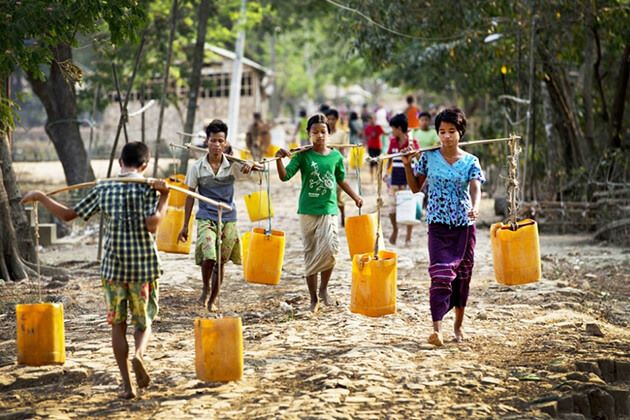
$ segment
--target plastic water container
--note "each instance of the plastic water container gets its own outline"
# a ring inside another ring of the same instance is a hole
[[[247,255],[247,263],[244,269],[244,277],[247,282],[262,284],[275,285],[279,283],[281,275],[283,263],[285,244],[285,235],[283,231],[272,230],[270,234],[266,234],[264,229],[260,228],[254,228],[251,233]]]
[[[497,283],[505,285],[517,285],[531,283],[539,281],[541,277],[541,264],[538,229],[535,220],[525,219],[517,222],[517,230],[512,230],[510,224],[498,223],[492,225],[490,231],[494,270]]]
[[[158,227],[156,242],[158,250],[169,253],[189,254],[192,242],[193,232],[194,210],[191,213],[188,225],[188,239],[184,242],[178,242],[178,236],[184,222],[184,208],[180,207],[173,207],[169,206],[165,216]]]
[[[348,160],[348,164],[350,169],[356,169],[362,167],[365,159],[365,147],[354,147],[350,149]]]
[[[168,206],[177,207],[184,207],[187,197],[187,195],[181,192],[170,189],[168,199]],[[167,178],[164,180],[168,185],[172,185],[188,190],[188,186],[184,183],[185,175],[181,174],[177,174]]]
[[[350,216],[345,218],[345,231],[351,260],[357,254],[363,254],[373,252],[375,246],[377,226],[377,217],[375,213],[356,216]],[[379,250],[384,248],[382,229],[379,238]]]
[[[38,304],[16,304],[17,360],[18,364],[22,364],[30,366],[37,366],[53,364],[63,364],[65,360],[64,313],[62,304],[52,303],[42,303]]]
[[[350,312],[376,317],[396,313],[397,263],[397,254],[391,251],[381,250],[378,259],[374,259],[373,254],[363,254],[355,255],[353,259],[352,270],[351,301]]]
[[[424,199],[424,193],[420,192],[414,194],[410,190],[396,191],[396,221],[398,224],[409,225],[419,224],[421,222],[422,210],[422,203]]]
[[[195,361],[196,375],[199,380],[209,382],[223,382],[240,380],[243,374],[243,339],[241,318],[226,318],[216,319],[196,319],[194,323],[195,341]]]
[[[273,206],[271,205],[271,201],[266,190],[261,190],[245,195],[244,199],[250,220],[252,222],[266,219],[274,216]]]

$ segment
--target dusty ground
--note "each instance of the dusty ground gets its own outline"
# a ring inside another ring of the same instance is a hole
[[[462,344],[449,343],[440,349],[424,343],[430,331],[426,238],[426,226],[416,228],[412,245],[393,247],[398,253],[398,314],[373,319],[349,312],[351,269],[343,230],[340,259],[331,281],[331,292],[341,304],[314,315],[307,312],[307,292],[302,273],[301,241],[295,212],[299,183],[280,184],[275,178],[271,188],[275,209],[274,228],[286,231],[287,237],[283,275],[277,287],[248,284],[243,280],[240,267],[229,266],[221,297],[223,314],[241,316],[244,324],[245,372],[241,381],[225,384],[200,382],[195,378],[193,320],[209,314],[196,304],[200,286],[199,273],[191,256],[162,254],[165,274],[161,281],[161,315],[146,359],[154,381],[135,401],[117,401],[118,373],[109,343],[111,330],[104,321],[104,309],[98,276],[94,235],[76,236],[75,243],[51,247],[42,251],[43,261],[70,269],[71,279],[57,279],[43,289],[44,300],[64,301],[67,361],[64,366],[26,367],[15,365],[15,304],[37,301],[37,289],[31,281],[0,287],[0,418],[44,417],[269,418],[539,418],[562,411],[581,412],[596,417],[601,414],[623,415],[630,385],[630,252],[594,243],[586,236],[541,236],[544,278],[540,283],[518,287],[502,287],[494,282],[488,232],[492,203],[484,200],[483,221],[479,226],[475,275],[465,324],[470,340]],[[251,228],[241,196],[257,188],[254,182],[244,181],[238,183],[238,201],[241,233]],[[374,187],[363,188],[368,210],[374,207]],[[386,236],[391,229],[383,218]],[[445,323],[450,333],[451,314]],[[81,225],[74,232],[86,233]]]

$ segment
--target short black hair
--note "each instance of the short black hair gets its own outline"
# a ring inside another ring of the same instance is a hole
[[[321,113],[316,113],[309,118],[307,122],[307,133],[310,133],[310,130],[313,125],[321,123],[326,125],[329,134],[331,131],[331,129],[327,119],[325,115]]]
[[[456,128],[460,135],[460,138],[463,137],[466,131],[466,123],[467,125],[466,117],[463,111],[456,107],[453,107],[442,110],[435,118],[435,128],[439,133],[439,129],[442,122],[447,122],[453,124]]]
[[[127,167],[134,168],[138,168],[145,164],[149,162],[150,154],[149,149],[147,145],[141,142],[130,142],[124,145],[122,149],[120,158],[123,164]]]
[[[213,133],[217,133],[222,132],[225,134],[226,139],[227,139],[228,131],[228,127],[222,120],[216,119],[210,122],[206,128],[206,135],[208,139]]]
[[[262,117],[261,113],[257,112],[254,112],[253,114],[253,118],[256,120],[261,120],[262,118]]]
[[[393,127],[400,128],[403,132],[407,132],[408,128],[408,120],[406,115],[404,114],[397,114],[391,118],[389,122],[390,127]]]
[[[325,113],[331,107],[327,104],[324,103],[320,105],[319,110],[320,113]]]
[[[411,95],[410,95],[406,97],[406,101],[409,105],[413,103],[414,101],[414,97]]]
[[[332,115],[333,116],[337,119],[339,119],[339,114],[337,110],[333,108],[330,108],[325,111],[325,116],[327,117]]]
[[[430,119],[431,119],[431,115],[430,113],[426,111],[423,111],[419,113],[418,118],[427,117]]]
[[[299,114],[300,117],[306,117],[307,115],[307,113],[305,109],[300,109]]]
[[[349,120],[358,120],[359,118],[358,113],[354,111],[352,111],[349,116]]]

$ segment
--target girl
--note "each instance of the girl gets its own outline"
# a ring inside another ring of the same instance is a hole
[[[277,160],[277,171],[281,181],[289,181],[299,170],[301,174],[302,184],[299,200],[298,211],[305,250],[304,255],[307,283],[311,299],[310,310],[314,312],[318,310],[319,299],[326,305],[332,304],[327,292],[327,288],[335,263],[338,250],[338,227],[337,216],[338,212],[336,190],[337,185],[353,199],[358,207],[362,207],[363,199],[356,194],[345,180],[345,173],[342,155],[336,150],[328,148],[326,142],[331,131],[324,114],[315,114],[308,119],[306,129],[313,147],[307,151],[296,154],[285,169],[282,159]],[[281,148],[276,154],[277,157],[287,157],[292,155],[287,151]],[[321,280],[318,294],[317,274],[321,272]]]
[[[457,342],[464,340],[462,326],[474,261],[474,249],[476,241],[476,232],[474,223],[478,216],[480,200],[480,186],[485,180],[477,157],[464,151],[457,146],[465,133],[466,121],[464,113],[457,108],[449,108],[436,115],[435,124],[441,143],[440,149],[423,154],[415,168],[411,169],[411,155],[403,156],[406,178],[411,189],[414,193],[419,191],[424,182],[428,180],[428,204],[427,208],[428,244],[430,261],[429,272],[431,278],[430,295],[430,306],[434,331],[429,338],[429,343],[438,346],[443,345],[441,322],[444,316],[451,308],[455,308],[454,334]]]

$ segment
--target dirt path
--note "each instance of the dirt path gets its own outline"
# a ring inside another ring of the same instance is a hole
[[[280,285],[273,287],[247,284],[242,280],[241,267],[229,266],[220,301],[225,315],[241,315],[244,326],[245,370],[242,381],[224,384],[203,384],[195,378],[193,319],[209,315],[195,303],[200,290],[199,274],[192,257],[163,254],[165,274],[161,281],[161,314],[146,360],[154,381],[139,399],[128,402],[116,400],[118,374],[110,346],[110,330],[105,321],[95,256],[94,235],[77,245],[56,246],[44,251],[43,260],[71,268],[72,279],[59,279],[45,293],[47,298],[63,300],[65,307],[67,364],[38,368],[15,366],[15,303],[36,301],[32,283],[10,284],[0,288],[0,417],[42,417],[271,418],[485,418],[489,417],[536,418],[559,409],[585,413],[586,407],[595,416],[609,395],[622,414],[630,386],[630,253],[620,249],[592,244],[588,237],[542,235],[544,279],[541,283],[514,288],[498,286],[493,277],[487,225],[479,225],[476,266],[465,326],[471,340],[461,344],[450,343],[437,349],[425,343],[429,330],[426,226],[416,228],[411,247],[398,247],[398,314],[377,319],[349,313],[351,265],[343,232],[340,259],[331,281],[331,291],[341,304],[314,315],[307,312],[307,292],[302,273],[301,241],[295,212],[299,180],[284,185],[274,180],[272,192],[276,214],[273,225],[287,234],[284,269]],[[238,199],[241,231],[251,228],[242,200]],[[238,197],[257,188],[255,183],[243,181],[238,184]],[[491,201],[484,201],[483,220],[492,221]],[[374,187],[364,188],[367,203],[374,203]],[[385,236],[389,234],[389,223],[384,220]],[[450,333],[451,313],[445,323]],[[597,336],[597,326],[604,336]]]

